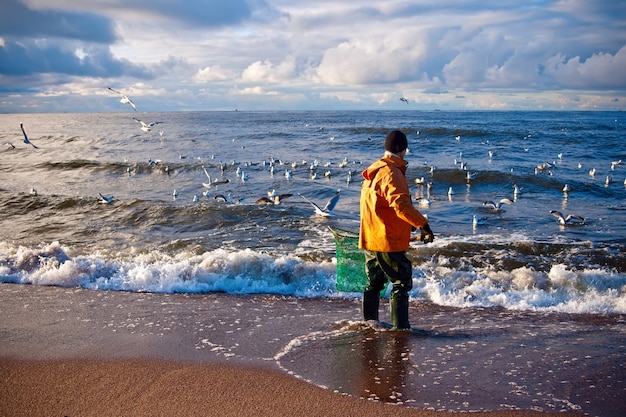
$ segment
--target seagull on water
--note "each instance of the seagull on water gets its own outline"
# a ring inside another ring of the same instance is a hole
[[[108,196],[105,196],[101,193],[99,193],[100,200],[99,201],[100,203],[105,204],[109,204],[113,201],[114,197],[113,195],[106,197]]]
[[[29,144],[34,148],[38,149],[38,147],[31,142],[30,141],[28,138],[26,133],[23,127],[23,123],[20,123],[20,127],[22,131],[24,138],[24,143]]]
[[[580,216],[574,214],[570,214],[566,217],[564,217],[562,213],[558,211],[554,210],[551,210],[550,213],[558,219],[560,225],[577,225],[584,224],[584,218]]]
[[[141,124],[141,130],[147,133],[149,133],[154,125],[162,123],[160,122],[156,122],[146,123],[138,119],[133,117],[133,121],[134,120]]]
[[[505,204],[511,204],[515,203],[511,200],[507,198],[504,198],[497,202],[494,202],[490,200],[483,203],[483,205],[491,208],[495,211],[501,211],[502,205]]]
[[[129,105],[137,112],[136,106],[135,105],[130,98],[129,98],[124,94],[113,89],[109,87],[108,88],[109,90],[119,95],[121,98],[120,102],[123,104],[127,104]]]
[[[322,216],[327,217],[331,216],[331,212],[336,205],[340,197],[341,190],[337,190],[335,194],[326,204],[322,209],[315,203],[310,200],[301,194],[297,194],[307,202],[312,205],[315,211],[315,214]]]
[[[477,227],[475,226],[486,224],[487,218],[484,217],[480,218],[477,215],[473,215],[472,222],[473,227]]]
[[[216,201],[232,204],[233,202],[230,196],[230,194],[227,196],[223,194],[217,194],[219,195],[215,195],[214,198]]]

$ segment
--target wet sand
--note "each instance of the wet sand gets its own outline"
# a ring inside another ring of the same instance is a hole
[[[16,362],[3,360],[0,369],[3,381],[0,393],[0,414],[6,417],[29,416],[169,416],[330,416],[440,416],[446,413],[424,411],[354,398],[327,391],[280,372],[250,367],[134,360],[107,362],[92,360],[68,360],[48,362]],[[485,415],[510,416],[546,416],[542,413],[510,412],[485,413]]]
[[[185,416],[297,415],[430,416],[449,414],[438,410],[463,411],[463,403],[455,410],[450,398],[465,396],[470,411],[482,411],[476,415],[521,416],[546,414],[538,411],[558,412],[562,415],[624,415],[624,317],[549,316],[495,311],[467,311],[427,305],[411,306],[412,325],[425,330],[421,334],[397,336],[390,332],[359,328],[359,301],[354,299],[300,299],[276,296],[229,296],[224,294],[174,295],[93,291],[81,289],[0,284],[0,416],[88,415]],[[570,404],[556,408],[542,398],[556,396]],[[539,394],[533,391],[537,378],[545,378]],[[562,338],[552,337],[557,328]],[[592,347],[606,351],[589,352]]]

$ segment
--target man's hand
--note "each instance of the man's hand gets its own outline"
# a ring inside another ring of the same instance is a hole
[[[428,224],[427,224],[421,227],[421,233],[420,240],[425,244],[433,242],[434,238],[434,234],[430,228]]]

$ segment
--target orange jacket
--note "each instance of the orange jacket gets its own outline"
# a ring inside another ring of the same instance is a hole
[[[364,180],[360,200],[360,221],[359,247],[363,249],[380,252],[397,252],[406,251],[409,246],[411,230],[412,226],[419,228],[429,222],[412,204],[408,183],[405,177],[407,162],[397,156],[387,153],[384,157],[370,165],[362,174]]]

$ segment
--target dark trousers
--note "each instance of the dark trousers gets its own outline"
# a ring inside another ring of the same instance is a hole
[[[408,307],[409,298],[408,293],[412,288],[412,265],[405,252],[376,252],[365,250],[365,265],[367,277],[367,284],[364,291],[362,304],[364,320],[378,320],[380,293],[383,289],[386,282],[390,282],[392,286],[390,298],[390,311],[392,326],[396,328],[409,328]]]

